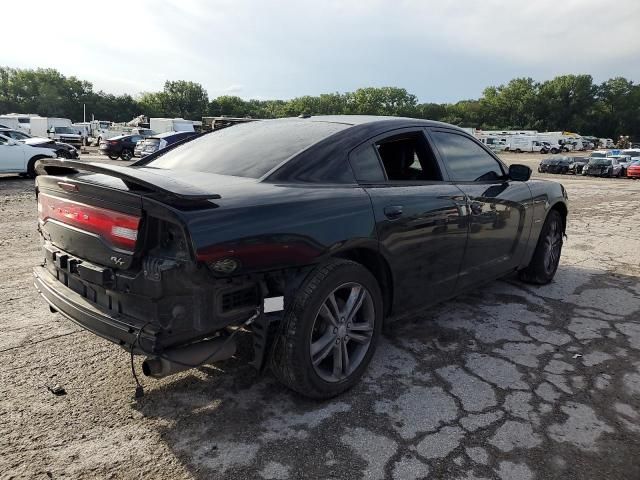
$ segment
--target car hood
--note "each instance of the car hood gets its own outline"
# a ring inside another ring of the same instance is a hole
[[[54,142],[51,139],[39,137],[31,137],[33,138],[29,138],[21,140],[22,143],[33,146],[38,146],[46,143],[50,143]]]

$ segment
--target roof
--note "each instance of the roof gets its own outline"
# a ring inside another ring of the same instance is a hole
[[[364,115],[313,115],[304,118],[298,117],[292,117],[275,120],[289,120],[296,119],[302,122],[322,122],[339,123],[356,126],[381,122],[391,122],[401,124],[409,123],[413,125],[420,124],[427,126],[444,126],[451,127],[451,125],[431,120],[411,118],[409,117],[386,116]]]

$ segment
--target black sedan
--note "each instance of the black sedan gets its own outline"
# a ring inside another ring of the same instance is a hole
[[[567,156],[561,156],[557,157],[553,157],[547,158],[541,161],[538,167],[538,172],[543,173],[565,174],[569,172],[571,168],[571,165],[573,162],[572,158]]]
[[[572,157],[568,173],[576,175],[582,174],[584,168],[589,162],[589,157]]]
[[[235,353],[236,335],[241,326],[253,332],[254,367],[268,365],[285,385],[315,399],[334,396],[354,385],[369,365],[385,319],[440,302],[496,278],[516,272],[524,282],[549,284],[558,268],[567,216],[567,194],[559,183],[530,179],[531,169],[521,165],[506,166],[494,153],[460,128],[437,122],[400,118],[335,116],[256,121],[209,133],[153,154],[129,167],[86,162],[50,160],[39,162],[37,182],[39,221],[46,261],[34,269],[36,287],[51,307],[91,331],[126,348],[132,354],[146,355],[142,371],[153,378],[228,358]]]
[[[120,135],[101,142],[99,146],[99,151],[113,160],[120,158],[125,161],[128,161],[132,159],[134,155],[134,150],[138,141],[142,140],[146,137],[137,133],[132,135]]]

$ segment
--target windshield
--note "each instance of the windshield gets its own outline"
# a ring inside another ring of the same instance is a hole
[[[55,127],[55,133],[68,134],[72,134],[77,133],[69,127]]]
[[[339,131],[351,126],[339,123],[309,121],[295,119],[269,120],[239,124],[204,135],[174,149],[150,162],[148,166],[158,168],[179,169],[253,178],[259,178],[288,158],[317,142]]]
[[[7,136],[16,140],[22,140],[26,139],[31,138],[30,135],[20,132],[13,130],[14,131],[10,131],[2,132],[2,134]]]
[[[590,155],[591,158],[602,158],[606,157],[606,154],[601,152],[592,152]]]
[[[610,159],[602,158],[593,158],[595,159],[591,159],[589,162],[590,165],[611,165],[612,163]]]

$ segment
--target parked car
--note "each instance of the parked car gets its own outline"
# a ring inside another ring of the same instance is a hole
[[[0,133],[0,173],[16,173],[24,176],[35,177],[36,173],[35,168],[35,164],[38,160],[48,158],[56,158],[56,152],[51,148],[45,148],[29,145]]]
[[[585,157],[571,157],[571,162],[569,165],[568,173],[576,175],[582,174],[583,169],[585,165],[589,162],[589,158]]]
[[[635,179],[640,178],[640,157],[634,157],[636,158],[632,158],[632,162],[629,165],[626,173],[627,177]]]
[[[631,162],[631,155],[617,154],[613,155],[610,155],[609,158],[615,158],[619,164],[621,168],[620,176],[621,176],[625,177],[626,175],[627,169]]]
[[[152,136],[145,139],[140,150],[140,156],[144,158],[149,155],[165,148],[168,146],[196,135],[196,132],[186,132],[168,132]]]
[[[582,174],[584,175],[595,176],[618,177],[622,176],[623,168],[616,158],[610,158],[594,157],[589,160],[588,164],[584,166]]]
[[[145,139],[140,139],[136,144],[134,150],[134,157],[139,158],[141,157],[141,153],[144,146]]]
[[[100,153],[106,155],[113,160],[120,158],[125,161],[129,161],[134,155],[134,150],[138,141],[142,140],[144,136],[137,134],[133,135],[120,135],[101,142],[99,148]]]
[[[79,151],[72,145],[55,141],[47,138],[35,137],[21,131],[10,129],[6,129],[0,128],[0,134],[29,145],[37,147],[53,149],[59,158],[79,158]]]
[[[630,148],[632,149],[625,149],[620,152],[620,154],[625,155],[627,155],[632,158],[632,159],[636,157],[640,157],[640,149],[634,148]]]
[[[37,189],[44,262],[34,270],[36,287],[53,310],[135,354],[146,355],[142,372],[156,378],[229,357],[235,353],[235,336],[241,326],[252,333],[256,368],[268,364],[285,386],[313,398],[330,398],[353,386],[364,373],[376,348],[384,319],[440,302],[488,281],[517,271],[524,282],[549,284],[559,265],[567,214],[567,193],[559,183],[530,179],[531,171],[526,165],[507,165],[466,131],[443,123],[416,119],[357,116],[333,116],[256,121],[209,133],[140,160],[129,167],[89,162],[50,160],[38,163]],[[264,314],[265,299],[283,300],[283,312]]]
[[[564,174],[569,172],[571,163],[574,161],[570,157],[566,156],[560,156],[556,157],[552,157],[542,160],[537,170],[542,173],[547,173]]]

